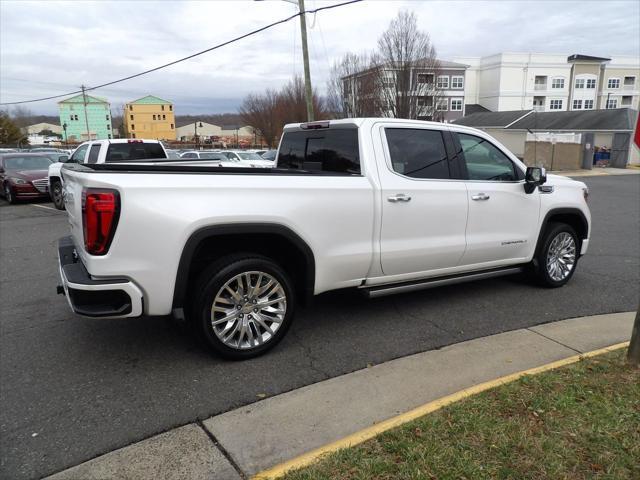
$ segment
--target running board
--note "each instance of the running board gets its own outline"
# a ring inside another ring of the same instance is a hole
[[[395,294],[415,291],[466,282],[491,278],[523,272],[523,267],[515,267],[496,269],[452,276],[440,277],[414,282],[407,282],[371,287],[361,287],[365,296],[369,298],[375,298]]]

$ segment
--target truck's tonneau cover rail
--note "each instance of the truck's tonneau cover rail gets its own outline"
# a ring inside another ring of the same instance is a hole
[[[361,174],[352,174],[344,172],[337,172],[295,169],[264,167],[265,168],[257,167],[252,168],[244,167],[223,167],[208,165],[163,165],[164,162],[148,163],[118,163],[84,164],[65,164],[63,168],[66,169],[86,173],[97,172],[120,173],[186,173],[219,174],[236,175],[240,174],[249,175],[274,175],[272,176],[293,175],[338,176],[349,176],[353,177],[362,176]]]

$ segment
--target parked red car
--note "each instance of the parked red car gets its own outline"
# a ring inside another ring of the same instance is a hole
[[[20,199],[49,198],[48,187],[48,167],[52,162],[51,158],[43,154],[23,153],[11,153],[0,155],[0,184],[2,187],[2,194],[9,203],[14,203]]]

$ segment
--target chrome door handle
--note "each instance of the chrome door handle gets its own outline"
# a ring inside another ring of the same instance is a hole
[[[388,197],[388,201],[393,203],[402,202],[409,202],[411,199],[411,197],[404,194],[395,194],[397,195],[390,196]]]
[[[490,199],[490,196],[484,193],[478,193],[480,194],[472,195],[472,200],[478,201],[482,201]]]

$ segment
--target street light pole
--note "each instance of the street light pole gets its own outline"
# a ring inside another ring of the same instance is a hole
[[[67,126],[68,126],[66,122],[64,122],[62,126],[63,130],[64,130],[65,146],[67,149],[68,147],[68,143],[67,130]]]
[[[83,99],[84,113],[85,121],[87,133],[87,140],[90,141],[91,137],[89,127],[87,112],[87,103],[85,89],[86,87],[83,85],[81,86]]]

